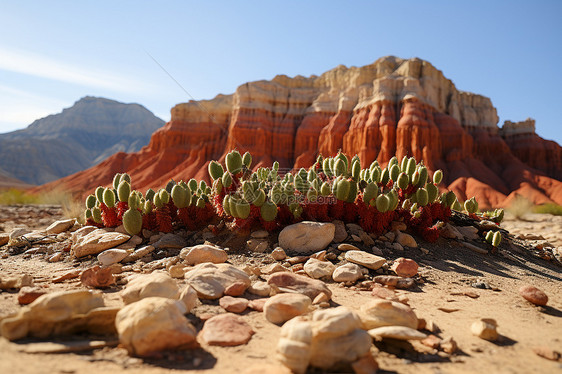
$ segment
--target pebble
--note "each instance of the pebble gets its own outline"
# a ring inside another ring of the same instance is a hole
[[[248,306],[249,308],[259,312],[263,312],[263,310],[265,303],[270,299],[268,298],[260,298],[256,299],[250,300]]]
[[[390,269],[395,272],[398,276],[407,278],[412,277],[416,275],[418,271],[418,264],[413,260],[402,257],[395,259]]]
[[[65,273],[57,277],[52,280],[53,283],[60,283],[66,280],[77,278],[80,276],[81,271],[80,269],[76,269]]]
[[[187,246],[187,241],[184,237],[171,233],[167,233],[162,236],[155,242],[151,245],[157,249],[164,249],[168,248],[175,249],[179,249],[183,248]],[[152,242],[152,237],[151,240]]]
[[[46,289],[39,287],[34,287],[26,286],[22,287],[18,293],[18,303],[21,305],[26,305],[31,303],[41,296],[47,293]]]
[[[240,298],[229,296],[223,296],[219,301],[219,305],[224,309],[229,312],[236,313],[242,313],[248,307],[249,301],[244,298]]]
[[[147,245],[137,249],[122,260],[122,262],[128,263],[129,262],[134,262],[148,255],[157,249],[151,245]]]
[[[474,240],[479,239],[478,230],[476,227],[472,226],[459,226],[455,228],[467,239],[470,240]]]
[[[344,241],[347,237],[348,236],[345,225],[342,221],[338,220],[336,220],[332,222],[335,226],[335,232],[333,241],[336,243],[340,243]]]
[[[217,264],[226,262],[228,258],[226,251],[220,248],[210,245],[203,244],[205,245],[198,245],[191,247],[187,247],[183,248],[180,252],[180,258],[184,260],[188,265],[197,265],[203,263],[213,263]]]
[[[376,270],[382,267],[382,265],[386,263],[386,259],[363,251],[352,250],[345,253],[345,259],[349,261],[366,267],[370,269]]]
[[[360,242],[362,241],[360,236],[356,235],[357,234],[353,234],[352,233],[351,238],[354,242]]]
[[[335,232],[335,225],[331,223],[323,223],[308,221],[305,221],[287,226],[279,233],[279,245],[285,250],[291,250],[300,253],[313,253],[324,249],[331,243],[334,238]]]
[[[360,237],[363,243],[368,246],[371,246],[375,244],[375,242],[366,232],[362,231],[360,234]]]
[[[245,292],[248,287],[248,285],[246,281],[238,280],[226,286],[224,291],[224,295],[233,296],[240,296]]]
[[[50,225],[45,230],[47,234],[59,234],[65,231],[66,231],[72,227],[76,221],[74,218],[73,219],[61,220],[56,221],[54,222]]]
[[[237,315],[230,313],[225,313],[209,318],[211,319],[206,320],[204,325],[198,336],[203,342],[209,345],[222,346],[236,346],[246,344],[251,338],[254,332],[250,325],[244,321],[244,319]]]
[[[533,348],[533,352],[539,356],[549,360],[556,361],[562,361],[562,355],[560,352],[556,351],[551,348],[547,346],[541,346],[539,347],[535,347]]]
[[[451,337],[446,337],[441,341],[440,345],[440,349],[444,351],[446,353],[451,354],[455,353],[458,349],[458,345],[455,340]]]
[[[108,249],[98,254],[97,258],[102,266],[109,266],[119,262],[126,258],[129,255],[129,251],[121,249]]]
[[[345,251],[354,250],[358,251],[361,250],[357,247],[351,244],[345,243],[343,243],[338,245],[337,249],[341,251]]]
[[[9,239],[9,234],[5,233],[0,233],[0,247],[8,243],[10,238]]]
[[[376,285],[372,290],[371,295],[378,298],[393,301],[399,301],[395,291],[391,289],[385,288],[381,286]]]
[[[316,279],[327,278],[331,278],[334,271],[335,271],[336,267],[335,265],[328,261],[321,261],[314,258],[310,258],[304,265],[303,268],[307,275],[308,275],[312,278]]]
[[[197,291],[199,297],[203,299],[217,299],[223,296],[227,287],[237,282],[241,282],[247,290],[251,283],[249,276],[245,272],[230,264],[224,263],[219,264],[207,263],[203,263],[196,266],[186,273],[185,278],[187,282]]]
[[[497,327],[497,322],[493,319],[481,319],[481,320],[473,322],[471,326],[471,331],[473,335],[477,336],[482,339],[490,341],[494,341],[498,339],[498,334],[496,329]]]
[[[281,324],[297,316],[308,312],[310,306],[312,301],[308,296],[296,293],[283,293],[271,297],[264,305],[263,311],[266,319],[270,322],[276,324]]]
[[[83,271],[80,276],[80,281],[85,287],[100,288],[106,288],[114,285],[116,281],[111,268],[102,268],[99,266],[94,266]]]
[[[352,263],[348,263],[335,268],[335,269],[332,275],[332,279],[336,282],[349,282],[354,283],[363,276],[362,269],[359,265]]]
[[[379,256],[383,256],[384,254],[382,250],[376,246],[374,246],[371,248],[371,252],[375,255]]]
[[[374,277],[374,281],[377,283],[397,288],[405,289],[409,288],[413,286],[415,282],[412,278],[405,278],[397,276],[381,275]]]
[[[248,289],[248,293],[259,296],[266,297],[270,296],[271,292],[271,287],[266,283],[268,282],[260,281],[256,281],[258,282],[254,282]]]
[[[375,299],[361,305],[359,315],[362,322],[362,326],[366,331],[374,328],[386,326],[404,326],[416,329],[418,325],[418,320],[414,311],[408,306],[398,302],[380,299]]]
[[[395,241],[397,242],[404,247],[408,247],[415,248],[417,247],[417,243],[414,238],[411,235],[398,231],[395,232],[396,236]]]
[[[52,263],[61,261],[62,260],[63,252],[57,252],[48,258],[48,261]]]
[[[268,283],[276,293],[283,292],[291,292],[300,293],[308,296],[311,300],[315,300],[320,295],[324,294],[328,301],[333,294],[323,281],[312,279],[308,277],[288,272],[279,272],[270,276]]]
[[[179,288],[175,281],[166,273],[162,271],[155,271],[149,274],[142,274],[130,280],[126,288],[121,292],[121,296],[125,304],[130,304],[148,297],[156,297],[173,299],[177,299],[179,295]]]
[[[537,288],[533,286],[529,285],[525,285],[519,288],[519,293],[523,298],[532,303],[536,305],[543,306],[547,304],[548,300],[548,296],[544,292]]]
[[[392,221],[391,224],[391,230],[394,231],[403,231],[407,229],[407,225],[403,222],[397,221]]]
[[[287,268],[282,265],[278,263],[273,263],[269,265],[260,269],[261,274],[273,274],[273,273],[289,271]]]
[[[388,338],[400,340],[422,340],[427,338],[427,335],[413,328],[402,326],[385,326],[367,330],[370,336],[376,339],[384,338]]]
[[[267,231],[263,230],[259,230],[251,233],[251,237],[254,238],[259,239],[263,239],[268,238],[269,234]]]
[[[272,251],[271,256],[277,261],[281,261],[285,259],[286,259],[287,256],[285,252],[282,247],[277,247]]]
[[[168,268],[168,272],[171,277],[179,279],[184,278],[185,272],[185,266],[182,264],[177,264],[173,265]]]
[[[116,232],[108,232],[103,229],[96,229],[85,235],[80,237],[77,241],[71,248],[71,252],[78,258],[90,255],[96,255],[101,252],[119,245],[130,239],[129,235]]]
[[[247,250],[257,253],[264,253],[268,248],[268,241],[266,240],[257,239],[253,238],[254,239],[251,239],[246,242],[246,246]]]
[[[429,334],[425,339],[421,340],[421,342],[422,344],[431,348],[435,349],[439,348],[442,340],[438,337],[432,334]]]
[[[449,223],[448,223],[442,228],[441,232],[441,236],[445,238],[463,240],[464,238],[463,234],[458,231],[456,227],[455,227]]]

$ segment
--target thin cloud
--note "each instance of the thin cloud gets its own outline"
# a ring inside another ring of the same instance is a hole
[[[102,88],[122,92],[137,92],[144,89],[140,83],[133,79],[117,76],[113,73],[87,69],[56,60],[46,56],[40,55],[25,51],[12,50],[0,47],[0,70],[4,70],[27,75],[91,87]]]

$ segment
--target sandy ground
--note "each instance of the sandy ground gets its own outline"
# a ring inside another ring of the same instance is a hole
[[[451,355],[435,351],[418,343],[374,343],[372,349],[383,373],[562,373],[562,363],[541,358],[532,351],[535,347],[545,346],[562,353],[562,265],[539,258],[529,243],[514,239],[510,245],[507,240],[503,247],[509,254],[508,258],[498,254],[482,255],[471,251],[454,241],[441,239],[434,245],[425,243],[420,238],[419,242],[428,254],[418,248],[388,255],[389,260],[399,257],[412,258],[420,264],[418,283],[413,289],[396,291],[407,298],[419,317],[435,323],[441,330],[437,335],[442,338],[453,337],[460,349]],[[61,344],[79,346],[86,340],[100,338],[79,336],[64,340],[7,342],[4,338],[0,338],[0,373],[169,373],[176,372],[225,373],[243,373],[255,365],[270,364],[276,365],[275,352],[280,327],[267,322],[262,313],[252,311],[243,313],[243,318],[252,326],[256,333],[247,345],[235,347],[216,347],[203,345],[197,350],[166,353],[159,358],[143,359],[129,357],[125,350],[112,344],[103,348],[70,353],[40,353],[60,349]],[[0,259],[0,275],[32,274],[36,284],[51,290],[83,288],[78,280],[71,280],[57,284],[51,282],[55,276],[69,270],[91,266],[93,262],[70,262],[48,263],[42,258],[25,258],[21,254]],[[508,218],[503,226],[515,234],[530,233],[541,235],[553,244],[560,245],[562,223],[559,216],[533,215],[520,222]],[[343,305],[355,309],[372,298],[371,293],[330,283],[333,294],[332,305]],[[495,342],[486,341],[471,335],[470,324],[481,318],[494,318],[498,323],[499,340]],[[531,284],[543,290],[550,298],[547,307],[534,306],[518,295],[518,288],[525,284]],[[16,292],[0,292],[0,316],[19,310]],[[219,313],[223,311],[216,300],[199,305],[193,312],[192,320],[198,329],[203,323],[196,317],[204,313]],[[118,287],[103,291],[108,305],[121,305]],[[235,262],[250,260],[251,254],[240,251]],[[27,224],[23,219],[16,224],[6,221],[0,223],[5,228]],[[471,287],[475,282],[483,282],[492,288],[486,289]],[[320,373],[324,371],[309,368],[308,373]],[[40,212],[32,221],[44,215]],[[468,290],[473,297],[464,296]],[[337,372],[351,372],[345,369]],[[49,215],[49,220],[57,217]]]

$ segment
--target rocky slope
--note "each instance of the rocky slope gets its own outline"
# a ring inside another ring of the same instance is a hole
[[[459,91],[452,82],[427,61],[384,56],[371,65],[347,68],[341,65],[319,76],[303,77],[276,76],[272,81],[257,81],[241,85],[233,95],[220,95],[211,100],[178,104],[172,110],[171,121],[154,133],[148,146],[133,154],[119,153],[90,169],[53,183],[44,188],[62,186],[80,194],[87,194],[100,184],[108,185],[116,172],[129,171],[138,189],[162,186],[170,179],[207,178],[206,165],[210,159],[221,159],[233,148],[253,153],[255,168],[278,160],[282,168],[310,167],[318,154],[333,155],[340,149],[351,155],[359,154],[364,167],[376,159],[384,165],[394,154],[400,159],[405,155],[423,159],[431,170],[442,168],[448,177],[444,182],[446,187],[455,191],[461,200],[475,195],[483,207],[507,205],[518,193],[537,203],[554,202],[562,204],[561,160],[562,148],[554,142],[545,141],[527,126],[507,124],[501,129],[497,126],[498,117],[490,99],[476,94]]]
[[[135,152],[148,143],[152,133],[165,123],[139,104],[126,104],[104,98],[84,97],[75,103],[72,107],[65,109],[60,113],[37,120],[25,129],[0,135],[0,167],[10,176],[31,184],[43,184],[66,176],[88,168],[119,151]]]

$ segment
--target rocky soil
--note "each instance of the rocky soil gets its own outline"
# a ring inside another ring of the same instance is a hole
[[[60,373],[123,372],[164,373],[173,370],[212,373],[288,373],[287,364],[296,372],[319,373],[373,373],[378,366],[378,373],[526,373],[530,372],[553,373],[562,371],[562,264],[562,222],[559,216],[528,215],[520,222],[508,217],[502,226],[504,239],[496,251],[482,241],[481,236],[489,227],[456,214],[445,237],[432,244],[405,232],[399,223],[385,237],[371,237],[353,225],[334,224],[333,238],[317,227],[299,228],[299,234],[257,232],[236,234],[221,228],[191,232],[179,229],[172,234],[144,233],[145,239],[107,230],[90,230],[63,218],[59,206],[0,206],[0,332],[0,373]],[[306,254],[298,251],[309,245]]]

